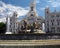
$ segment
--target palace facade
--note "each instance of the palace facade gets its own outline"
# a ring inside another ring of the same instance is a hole
[[[45,9],[45,31],[49,33],[60,33],[60,12],[57,12],[56,10],[53,12],[50,11],[49,7]]]

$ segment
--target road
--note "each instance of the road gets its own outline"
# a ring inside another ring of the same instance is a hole
[[[29,46],[42,45],[60,45],[60,40],[58,39],[55,40],[53,39],[49,40],[0,40],[0,46]]]

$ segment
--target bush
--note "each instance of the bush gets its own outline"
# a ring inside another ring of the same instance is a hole
[[[0,22],[0,34],[3,33],[7,32],[6,31],[6,24],[5,24],[2,22]]]

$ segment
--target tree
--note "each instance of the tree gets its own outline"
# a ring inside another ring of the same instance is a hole
[[[6,24],[5,24],[2,22],[0,22],[0,34],[3,33],[7,32],[6,31]]]

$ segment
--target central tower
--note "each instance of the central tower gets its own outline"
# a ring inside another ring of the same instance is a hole
[[[29,17],[33,16],[37,16],[36,9],[36,0],[32,0],[30,4],[30,10],[27,15],[28,17],[31,16]]]
[[[30,11],[32,11],[36,10],[36,0],[32,0],[30,4]]]

